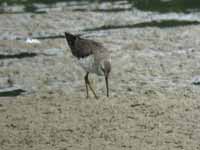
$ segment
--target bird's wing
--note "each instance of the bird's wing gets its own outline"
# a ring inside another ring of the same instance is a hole
[[[99,43],[91,40],[82,39],[80,38],[76,40],[75,44],[76,56],[79,58],[83,58],[95,53],[95,51],[100,50],[104,47]]]

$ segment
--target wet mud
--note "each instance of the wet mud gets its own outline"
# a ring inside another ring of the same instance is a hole
[[[200,74],[200,24],[200,13],[196,11],[191,13],[177,13],[171,12],[164,14],[149,11],[145,12],[137,9],[113,12],[89,11],[95,9],[129,8],[131,4],[125,1],[119,2],[104,2],[98,5],[82,2],[78,4],[74,2],[52,4],[49,8],[41,4],[35,5],[41,11],[46,13],[4,13],[0,15],[0,61],[0,91],[8,92],[8,89],[14,89],[0,97],[0,150],[6,150],[79,150],[130,150],[134,149],[141,150],[200,150],[200,87],[198,78]],[[65,31],[80,35],[85,38],[91,39],[101,42],[111,52],[112,62],[112,72],[109,78],[110,88],[110,97],[107,99],[104,78],[91,74],[89,78],[99,98],[97,101],[90,92],[90,98],[86,99],[84,80],[85,73],[71,53],[66,41],[63,36]],[[176,20],[173,25],[165,27],[157,23],[162,24],[162,20]],[[27,38],[37,39],[41,43],[28,43]],[[73,11],[73,9],[84,9],[88,7],[88,11]],[[144,27],[125,27],[128,25],[141,25]],[[100,26],[101,30],[85,30],[88,29],[98,29]],[[101,27],[111,27],[107,30]],[[182,24],[185,20],[188,24]],[[119,27],[114,30],[113,26]],[[15,7],[11,9],[16,11]]]

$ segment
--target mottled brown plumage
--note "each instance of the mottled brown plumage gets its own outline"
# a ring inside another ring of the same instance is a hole
[[[96,73],[97,75],[101,75],[105,76],[106,85],[107,91],[107,96],[109,96],[109,93],[108,78],[111,71],[111,60],[110,55],[108,51],[102,44],[92,40],[84,39],[77,35],[74,35],[70,33],[65,32],[65,36],[72,53],[78,60],[80,64],[84,69],[86,71],[85,80],[86,87],[87,97],[89,97],[88,90],[88,85],[91,90],[96,98],[97,98],[97,96],[92,87],[88,79],[89,72],[90,73]]]

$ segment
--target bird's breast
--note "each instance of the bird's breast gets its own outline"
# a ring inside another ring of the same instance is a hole
[[[94,55],[89,55],[89,56],[82,58],[78,59],[78,61],[80,65],[86,72],[95,73],[99,75],[101,75],[101,71],[99,70],[99,66],[97,62],[95,62],[95,60]]]

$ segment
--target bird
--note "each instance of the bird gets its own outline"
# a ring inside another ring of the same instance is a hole
[[[69,47],[71,50],[73,57],[74,55],[76,59],[77,58],[80,65],[86,72],[85,76],[84,76],[86,91],[86,97],[89,98],[88,86],[97,100],[98,98],[98,97],[92,87],[88,77],[89,77],[89,73],[93,73],[99,76],[103,76],[105,77],[105,81],[107,93],[107,97],[109,97],[109,85],[108,81],[111,70],[111,57],[110,53],[107,48],[104,47],[103,44],[90,39],[87,39],[83,38],[79,35],[72,34],[68,32],[65,32],[65,37]]]

